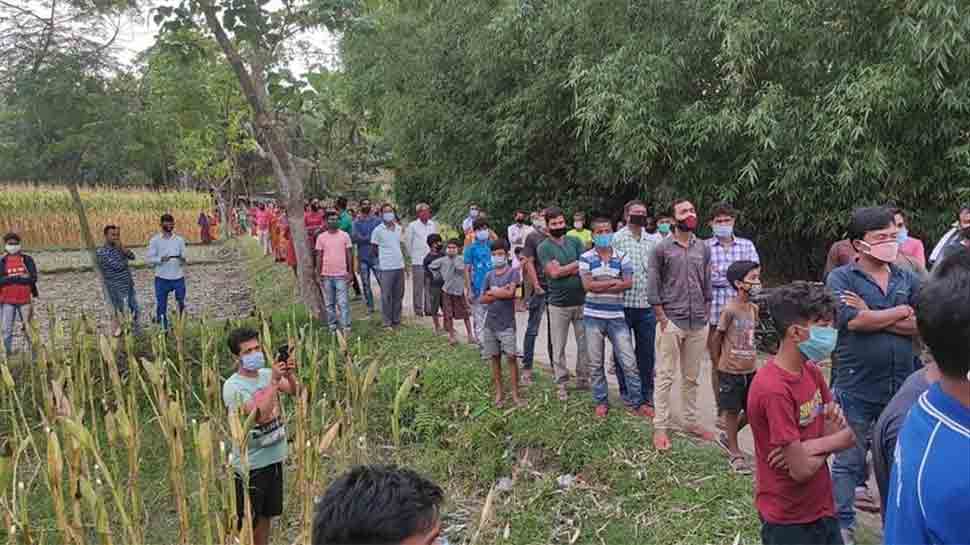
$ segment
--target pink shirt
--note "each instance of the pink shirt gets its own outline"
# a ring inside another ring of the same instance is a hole
[[[256,224],[259,229],[266,229],[269,227],[270,219],[270,212],[265,210],[257,210],[255,220]]]
[[[333,233],[325,231],[318,235],[315,246],[321,261],[321,276],[334,277],[342,277],[348,275],[347,250],[352,247],[352,242],[348,234],[340,229]]]
[[[899,251],[904,254],[917,260],[921,265],[925,266],[926,260],[924,246],[921,240],[909,236],[899,247]]]

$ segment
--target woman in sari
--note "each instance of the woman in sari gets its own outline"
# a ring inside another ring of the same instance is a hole
[[[202,244],[210,244],[212,240],[210,221],[210,219],[204,210],[200,212],[200,214],[197,223],[200,229],[200,237]]]

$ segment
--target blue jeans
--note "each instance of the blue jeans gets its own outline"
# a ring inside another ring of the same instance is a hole
[[[185,304],[186,287],[184,277],[174,280],[164,279],[156,276],[154,280],[155,287],[156,307],[156,321],[166,329],[169,327],[167,315],[167,301],[170,293],[174,292],[178,308],[180,314],[184,312]]]
[[[589,372],[594,403],[598,405],[608,404],[608,385],[605,372],[605,343],[608,338],[613,350],[614,358],[625,372],[628,385],[627,393],[622,395],[624,401],[628,408],[635,409],[640,407],[644,401],[641,392],[639,375],[636,365],[631,331],[624,318],[607,319],[584,316],[584,325],[586,333],[586,342],[589,355]]]
[[[109,289],[109,298],[116,316],[121,323],[126,313],[131,315],[132,321],[132,328],[137,331],[140,311],[137,301],[136,291],[133,282],[130,286],[116,290]]]
[[[22,326],[27,325],[27,320],[30,314],[31,305],[29,303],[22,305],[3,303],[0,306],[0,329],[2,329],[3,347],[6,354],[12,354],[13,348],[13,340],[16,322],[19,317]],[[23,316],[26,309],[28,316]],[[30,341],[25,337],[25,344]]]
[[[529,313],[527,326],[524,339],[524,343],[522,364],[522,368],[531,370],[533,365],[536,341],[544,312],[546,307],[545,295],[534,294],[529,297],[527,305]]]
[[[321,288],[323,292],[327,310],[328,324],[331,331],[335,330],[338,326],[338,317],[340,329],[345,329],[349,328],[351,323],[348,299],[348,288],[347,279],[343,277],[336,277],[324,276],[320,278]]]
[[[866,402],[845,392],[837,392],[835,395],[841,407],[847,422],[856,435],[856,445],[849,449],[836,453],[832,466],[832,472],[835,502],[840,528],[855,528],[855,487],[866,479],[866,455],[874,425],[886,404]]]
[[[625,308],[624,313],[627,326],[631,329],[635,343],[635,351],[642,395],[645,404],[653,406],[654,392],[655,352],[656,321],[653,308]],[[627,381],[622,366],[614,359],[614,364],[620,395],[626,395]]]
[[[371,275],[372,273],[379,283],[380,279],[375,265],[365,260],[361,260],[359,263],[361,282],[364,295],[368,311],[373,312],[375,308],[373,292],[371,286]]]

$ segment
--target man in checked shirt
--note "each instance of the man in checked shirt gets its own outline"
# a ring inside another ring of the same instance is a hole
[[[731,264],[737,261],[749,261],[760,263],[759,256],[753,242],[747,239],[735,236],[734,229],[738,213],[731,204],[722,202],[713,207],[710,223],[714,236],[705,241],[711,251],[711,281],[713,301],[711,307],[707,348],[709,353],[713,354],[711,342],[717,329],[721,312],[729,300],[738,293],[727,279],[726,273]],[[711,380],[714,399],[717,403],[719,386],[717,367],[712,355]],[[719,429],[723,430],[724,426],[719,407],[717,423]]]

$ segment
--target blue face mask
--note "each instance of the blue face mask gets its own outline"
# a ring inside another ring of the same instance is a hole
[[[908,229],[904,227],[904,228],[900,229],[897,234],[897,242],[901,244],[905,242],[908,238]]]
[[[593,238],[594,245],[598,248],[606,248],[610,246],[612,241],[613,234],[609,233],[605,234],[594,235]]]
[[[835,328],[823,326],[811,326],[809,329],[810,338],[798,344],[800,352],[808,359],[817,362],[825,360],[830,357],[836,346],[838,338],[838,332]]]
[[[489,238],[489,234],[488,230],[479,230],[475,232],[475,238],[479,241],[487,241]]]
[[[382,214],[382,218],[385,223],[389,223],[393,222],[395,218],[395,214],[392,212],[386,212]]]
[[[241,360],[242,368],[248,371],[256,371],[263,368],[265,364],[265,358],[262,351],[256,351],[254,352],[248,353],[241,356]]]
[[[727,239],[733,237],[733,226],[727,225],[715,225],[712,229],[715,237],[721,239]]]
[[[508,263],[508,260],[506,256],[492,256],[492,265],[494,269],[504,268]]]

